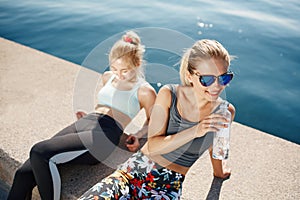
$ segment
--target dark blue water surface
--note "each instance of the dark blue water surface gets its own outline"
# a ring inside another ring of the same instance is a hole
[[[168,2],[155,0],[149,1],[144,0],[110,1],[105,2],[93,0],[86,2],[67,0],[56,1],[12,0],[0,0],[0,36],[81,65],[89,53],[100,43],[109,38],[126,30],[147,27],[154,27],[175,30],[196,40],[206,38],[215,39],[221,42],[237,58],[232,64],[232,69],[236,75],[233,81],[226,91],[227,99],[235,105],[237,112],[235,121],[267,132],[271,134],[300,144],[300,57],[300,2],[296,0],[256,0],[244,2],[232,0],[228,1],[181,1],[177,0]],[[149,62],[154,59],[156,63],[172,66],[180,59],[166,52],[151,49],[147,49],[145,59]],[[152,38],[159,40],[159,35]]]

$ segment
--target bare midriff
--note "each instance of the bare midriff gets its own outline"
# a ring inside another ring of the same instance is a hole
[[[117,110],[105,105],[98,104],[95,109],[95,112],[100,114],[104,114],[109,116],[115,120],[121,125],[123,129],[128,125],[131,120],[131,118],[127,115]]]
[[[160,155],[151,155],[147,149],[148,141],[143,147],[141,150],[143,153],[145,155],[153,161],[161,166],[173,171],[177,172],[185,176],[189,169],[189,167],[187,167],[174,163],[171,162],[166,159]]]

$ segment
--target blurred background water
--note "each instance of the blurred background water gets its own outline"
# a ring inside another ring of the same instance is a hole
[[[226,90],[227,99],[235,105],[237,112],[235,121],[258,129],[293,142],[300,144],[300,106],[299,102],[300,92],[299,88],[300,82],[300,2],[296,0],[256,0],[243,2],[236,0],[222,1],[218,0],[214,1],[202,0],[181,1],[177,0],[167,2],[155,0],[149,1],[144,0],[136,1],[131,0],[123,1],[103,1],[91,0],[86,2],[67,0],[54,1],[46,0],[0,0],[0,36],[81,65],[88,54],[100,43],[110,37],[126,30],[144,27],[160,27],[178,31],[196,40],[206,38],[219,40],[230,52],[238,57],[232,64],[232,69],[236,75],[234,80]],[[147,49],[145,59],[150,62],[154,58],[164,64],[171,66],[178,62],[177,58],[165,56],[160,57],[163,53]]]

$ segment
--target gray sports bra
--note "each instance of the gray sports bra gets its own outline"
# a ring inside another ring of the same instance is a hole
[[[188,167],[192,166],[197,159],[212,145],[213,139],[213,133],[208,133],[202,137],[194,139],[173,151],[162,155],[165,158],[169,161],[178,164],[182,166]],[[176,89],[177,85],[169,84],[168,87],[171,89],[172,99],[169,116],[169,121],[166,135],[170,135],[175,134],[198,124],[198,122],[193,122],[183,119],[180,115],[176,107],[177,103]],[[213,111],[215,112],[219,107],[219,106]]]

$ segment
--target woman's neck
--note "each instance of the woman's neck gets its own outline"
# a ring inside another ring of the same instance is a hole
[[[192,106],[196,109],[200,110],[207,107],[208,106],[214,106],[218,103],[215,101],[209,101],[199,93],[194,91],[194,88],[192,87],[188,87],[188,89],[186,95],[190,102]]]
[[[113,80],[112,85],[116,88],[120,90],[131,90],[136,84],[139,80],[137,76],[132,77],[131,79],[125,80],[121,80],[116,76],[117,77]]]
[[[209,101],[201,96],[202,95],[197,95],[192,87],[184,87],[182,92],[179,93],[182,97],[179,98],[184,98],[184,101],[181,101],[180,105],[177,107],[181,115],[182,116],[187,119],[191,121],[200,121],[205,117],[211,113],[217,105],[219,103],[216,101]]]

